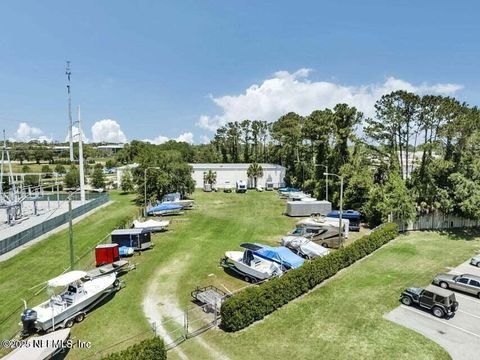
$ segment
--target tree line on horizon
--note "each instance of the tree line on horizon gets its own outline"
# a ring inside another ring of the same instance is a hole
[[[286,185],[298,187],[320,199],[326,198],[324,170],[344,177],[344,207],[361,211],[372,226],[386,220],[389,215],[406,221],[417,215],[438,211],[474,219],[480,218],[480,138],[480,118],[478,109],[451,97],[415,94],[404,91],[395,91],[382,97],[375,103],[375,117],[367,118],[354,107],[339,103],[332,109],[316,110],[304,117],[291,111],[272,123],[260,120],[246,120],[230,122],[218,128],[210,143],[195,145],[171,140],[159,145],[133,140],[109,160],[108,167],[136,162],[141,165],[130,174],[129,182],[138,192],[138,201],[144,203],[144,179],[147,178],[147,200],[153,202],[167,192],[179,191],[188,195],[195,189],[188,163],[276,163],[286,167]],[[62,157],[56,158],[41,144],[13,144],[12,152],[19,161],[28,157],[40,163],[42,157],[51,164],[60,164],[68,161]],[[337,208],[339,203],[339,179],[329,177],[329,199]],[[92,161],[95,155],[86,145],[83,155]]]
[[[375,103],[375,117],[367,118],[354,107],[339,103],[332,109],[316,110],[304,117],[291,111],[272,123],[258,120],[246,120],[227,123],[219,128],[209,144],[193,145],[171,141],[157,146],[134,141],[117,154],[117,160],[123,164],[145,158],[144,148],[155,148],[162,152],[177,152],[179,162],[190,163],[200,162],[205,163],[277,163],[286,167],[286,185],[299,187],[321,199],[325,199],[325,170],[344,176],[344,207],[361,211],[372,226],[387,220],[388,215],[406,221],[418,215],[438,211],[474,219],[480,218],[480,114],[478,109],[451,97],[415,94],[404,91],[395,91],[382,97]],[[339,179],[329,177],[329,199],[337,207],[339,202]],[[186,189],[192,188],[188,180],[182,179]]]

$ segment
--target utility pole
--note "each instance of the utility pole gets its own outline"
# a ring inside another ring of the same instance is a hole
[[[70,270],[74,270],[74,252],[73,235],[72,214],[72,202],[71,198],[72,194],[68,197],[69,217],[69,237],[70,257]]]
[[[343,225],[342,221],[343,209],[343,183],[344,177],[340,175],[325,172],[324,175],[327,176],[329,175],[334,176],[340,179],[340,194],[339,213],[339,238],[341,242],[342,246],[343,246],[342,226]]]
[[[70,65],[70,61],[66,61],[66,68],[65,73],[67,76],[67,83],[68,105],[68,118],[69,122],[68,129],[69,142],[70,160],[72,162],[74,161],[73,140],[73,124],[71,108],[71,86],[70,82],[71,74]]]
[[[81,123],[80,108],[80,106],[78,106],[78,128],[79,132],[78,137],[79,135],[79,163],[80,185],[80,193],[81,203],[84,204],[86,199],[85,198],[85,188],[84,169],[83,148],[83,135]]]

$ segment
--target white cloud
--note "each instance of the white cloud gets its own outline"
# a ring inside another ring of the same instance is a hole
[[[104,119],[93,123],[95,124],[91,127],[92,137],[92,141],[95,142],[120,143],[125,143],[127,139],[120,126],[115,120],[108,119]]]
[[[74,143],[79,141],[79,128],[75,126],[72,126],[73,141]],[[89,139],[85,136],[85,132],[83,130],[82,136],[82,140],[84,143],[88,143],[89,141]],[[68,132],[65,138],[65,142],[69,142],[69,135]]]
[[[35,140],[43,142],[43,141],[50,142],[53,140],[45,135],[41,129],[31,126],[25,122],[21,122],[18,127],[15,133],[15,137],[10,140],[26,142],[30,141]]]
[[[160,135],[153,139],[145,139],[142,141],[147,142],[154,144],[161,144],[166,142],[170,140],[174,140],[178,142],[186,142],[190,144],[193,144],[194,140],[193,139],[194,135],[190,132],[186,132],[181,134],[176,138],[171,139],[165,136]]]
[[[350,86],[324,81],[310,81],[308,77],[312,70],[303,68],[293,73],[282,71],[276,72],[273,77],[265,80],[259,85],[253,84],[242,93],[237,95],[228,95],[210,98],[221,109],[221,113],[212,116],[201,115],[196,123],[198,127],[214,131],[220,126],[232,121],[240,121],[244,119],[274,121],[284,114],[293,111],[301,115],[307,115],[317,109],[332,108],[339,103],[346,103],[355,107],[369,117],[374,116],[374,104],[381,96],[396,90],[405,90],[421,94],[429,93],[436,94],[452,94],[462,89],[463,85],[453,84],[435,84],[431,85],[424,83],[417,85],[392,77],[388,77],[383,84],[371,84],[360,86]]]
[[[191,144],[193,144],[193,135],[191,132],[187,132],[178,136],[175,140],[178,142],[185,142]]]
[[[166,142],[170,139],[169,138],[161,135],[160,135],[153,139],[144,139],[141,141],[147,142],[158,145]]]

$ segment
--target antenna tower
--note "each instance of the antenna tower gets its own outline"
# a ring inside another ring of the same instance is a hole
[[[66,61],[66,68],[65,73],[67,76],[67,83],[68,105],[68,117],[69,123],[68,127],[69,141],[70,161],[72,162],[74,161],[73,140],[73,124],[71,108],[71,86],[70,82],[71,76],[70,61]]]

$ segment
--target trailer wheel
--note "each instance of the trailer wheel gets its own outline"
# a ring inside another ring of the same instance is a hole
[[[253,284],[257,283],[257,279],[255,278],[251,278],[251,283]]]
[[[322,243],[321,245],[326,248],[328,248],[328,244],[326,243]]]
[[[64,324],[64,328],[70,328],[74,325],[74,321],[73,319],[70,319],[66,320]]]
[[[249,276],[245,276],[244,279],[246,282],[250,282],[250,277]]]
[[[78,323],[82,322],[84,320],[85,316],[85,314],[83,313],[78,314],[75,318],[75,321]]]
[[[117,288],[119,287],[120,283],[119,279],[116,279],[113,284],[114,287]]]

